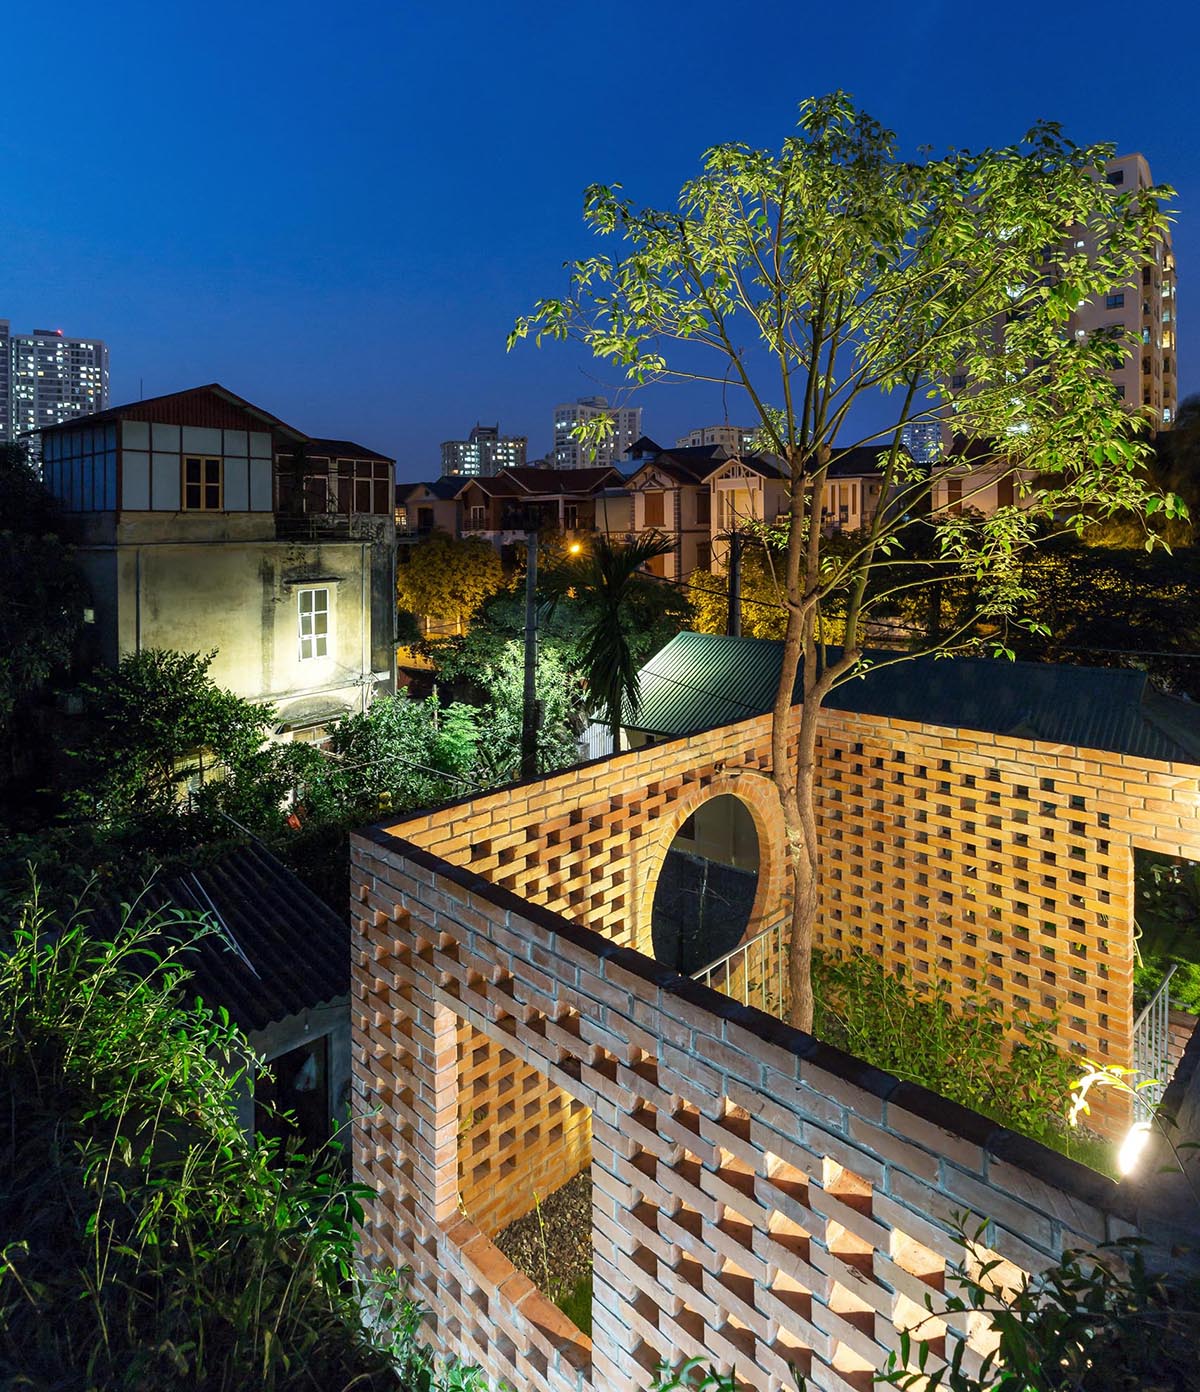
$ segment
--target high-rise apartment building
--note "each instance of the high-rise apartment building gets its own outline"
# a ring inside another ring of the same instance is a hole
[[[1069,329],[1080,337],[1098,332],[1122,333],[1130,345],[1124,366],[1112,373],[1119,394],[1129,407],[1149,409],[1156,429],[1170,428],[1177,410],[1176,315],[1176,275],[1172,242],[1169,229],[1156,245],[1154,259],[1143,265],[1139,278],[1128,285],[1111,287],[1109,292],[1080,307],[1072,316]],[[1153,183],[1148,162],[1140,153],[1116,157],[1107,164],[1107,182],[1124,190],[1150,187]],[[1088,244],[1083,232],[1075,245],[1081,250]]]
[[[641,434],[641,408],[611,407],[604,396],[584,397],[574,402],[557,405],[554,410],[554,435],[553,462],[556,469],[570,469],[594,466],[610,467],[623,457]],[[613,421],[613,429],[608,438],[596,445],[582,442],[573,433],[576,422],[608,416]]]
[[[698,448],[715,445],[725,446],[732,454],[754,453],[755,430],[724,424],[695,429],[676,439],[676,448]]]
[[[441,476],[493,477],[503,469],[525,466],[527,437],[505,437],[500,435],[498,425],[486,426],[477,424],[471,431],[467,440],[447,441],[441,444]]]
[[[107,408],[109,397],[109,365],[107,345],[99,340],[66,337],[61,330],[35,329],[32,334],[13,334],[8,320],[0,319],[0,442],[24,440],[37,447],[32,432]]]
[[[1152,255],[1131,282],[1112,286],[1072,312],[1064,331],[1081,339],[1099,333],[1119,337],[1126,349],[1123,363],[1111,373],[1119,396],[1130,409],[1146,413],[1155,429],[1169,429],[1177,411],[1176,310],[1176,270],[1171,236],[1168,228],[1156,243]],[[1105,176],[1110,184],[1125,191],[1153,186],[1149,163],[1140,153],[1110,159]],[[1074,234],[1073,250],[1093,255],[1098,248],[1094,234],[1081,227]],[[971,392],[969,373],[957,370],[949,380],[950,393]],[[1003,334],[1003,320],[996,324],[996,334]]]
[[[907,424],[901,430],[901,442],[916,463],[931,465],[937,463],[941,452],[942,438],[942,425],[936,421],[920,421]]]

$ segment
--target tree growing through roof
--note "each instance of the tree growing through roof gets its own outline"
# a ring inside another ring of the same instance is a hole
[[[456,539],[445,533],[436,533],[416,543],[408,550],[406,562],[397,567],[397,591],[400,607],[435,624],[453,623],[458,632],[484,602],[503,586],[504,574],[498,554],[489,543],[478,537]]]
[[[811,959],[818,904],[816,753],[820,706],[833,688],[864,671],[867,627],[900,596],[961,578],[974,582],[973,611],[932,641],[937,652],[1007,651],[1006,628],[1020,622],[1021,560],[1046,534],[1123,511],[1136,517],[1181,506],[1149,482],[1143,424],[1123,409],[1109,374],[1132,346],[1102,333],[1081,337],[1068,331],[1070,316],[1082,303],[1138,280],[1166,228],[1165,189],[1117,189],[1103,178],[1111,145],[1076,146],[1052,123],[1039,123],[1017,144],[904,159],[893,134],[840,92],[802,102],[797,129],[775,154],[735,142],[710,149],[673,209],[638,209],[616,186],[592,185],[585,194],[584,221],[623,249],[572,262],[567,294],[539,302],[509,336],[579,340],[638,383],[690,380],[741,390],[763,439],[783,461],[789,475],[785,579],[787,615],[781,676],[773,712],[772,773],[783,807],[793,888],[789,976],[792,1023],[812,1027]],[[1014,502],[983,515],[970,508],[985,471],[966,460],[960,510],[933,512],[928,473],[900,447],[903,426],[951,413],[964,436],[992,442],[987,483],[999,472],[1013,482]],[[840,455],[863,444],[878,447],[885,499],[857,546],[835,554],[819,527],[824,478]],[[823,613],[842,613],[843,646],[831,652],[821,640]],[[883,404],[884,424],[859,426],[865,396]],[[802,710],[792,715],[798,676]],[[967,382],[952,398],[947,383]]]

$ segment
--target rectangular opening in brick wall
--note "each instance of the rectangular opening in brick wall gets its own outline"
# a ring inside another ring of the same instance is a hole
[[[584,1334],[591,1334],[592,1237],[591,1112],[586,1105],[549,1081],[545,1074],[464,1020],[459,1021],[457,1035],[458,1077],[458,1176],[460,1209],[515,1267],[532,1281]]]

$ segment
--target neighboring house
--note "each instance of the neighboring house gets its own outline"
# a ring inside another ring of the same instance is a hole
[[[630,461],[640,461],[628,480],[628,488],[633,500],[633,530],[637,533],[660,531],[672,541],[672,551],[650,563],[651,571],[674,581],[686,580],[696,569],[710,570],[712,562],[712,495],[708,479],[715,467],[730,457],[728,448],[720,443],[663,450],[644,436],[630,451]]]
[[[565,540],[584,540],[599,530],[622,536],[629,530],[628,504],[621,501],[625,482],[616,468],[602,466],[576,469],[544,469],[532,467],[505,469],[494,477],[473,479],[462,484],[457,494],[463,535],[482,536],[498,548],[523,541],[530,530],[559,532]]]
[[[744,530],[748,524],[772,522],[787,511],[789,478],[784,462],[770,455],[729,456],[713,468],[708,476],[711,499],[712,554],[715,568],[724,570],[727,565],[730,534],[735,530]]]
[[[734,454],[725,442],[665,450],[644,436],[629,451],[625,461],[634,467],[627,484],[634,500],[633,523],[635,532],[660,531],[672,540],[672,551],[652,565],[654,572],[674,580],[685,580],[695,569],[727,569],[730,533],[782,519],[788,511],[789,475],[781,459],[768,454]],[[878,509],[884,486],[876,448],[861,447],[835,454],[828,467],[822,502],[821,527],[828,534],[867,527]]]
[[[271,1066],[244,1093],[239,1113],[245,1130],[275,1134],[284,1129],[264,1111],[264,1103],[296,1115],[295,1130],[311,1149],[328,1140],[347,1115],[350,1071],[350,961],[348,924],[264,848],[253,845],[237,849],[216,863],[150,887],[143,901],[146,909],[173,908],[206,915],[219,931],[205,936],[179,959],[192,975],[190,990],[213,1009],[224,1007],[257,1054]]]
[[[249,699],[272,702],[279,713],[278,735],[316,738],[330,721],[349,711],[366,709],[375,693],[394,690],[394,532],[392,460],[350,442],[313,439],[215,383],[105,411],[49,428],[43,434],[44,480],[75,523],[78,559],[91,587],[94,609],[91,656],[109,665],[148,647],[218,653],[209,672],[214,681]]]
[[[830,460],[823,492],[821,526],[826,534],[857,531],[869,526],[877,514],[883,491],[883,474],[879,466],[880,446],[853,448],[836,455]]]
[[[996,455],[988,442],[957,436],[932,475],[932,503],[934,511],[957,513],[970,509],[989,516],[1002,506],[1028,506],[1033,502],[1038,476],[1036,470],[1015,470],[1008,461]]]
[[[396,484],[395,517],[397,543],[409,544],[418,541],[438,531],[457,537],[461,531],[461,520],[457,496],[463,485],[463,479],[456,477],[445,477],[427,482]]]

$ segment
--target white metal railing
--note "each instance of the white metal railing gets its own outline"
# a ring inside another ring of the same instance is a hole
[[[1159,988],[1138,1016],[1133,1026],[1135,1082],[1139,1085],[1136,1095],[1139,1106],[1148,1113],[1159,1105],[1169,1080],[1170,1061],[1169,1056],[1169,986],[1176,967],[1173,963],[1168,970]]]
[[[779,923],[763,931],[692,975],[692,979],[782,1019],[785,994],[783,939],[783,924]]]

